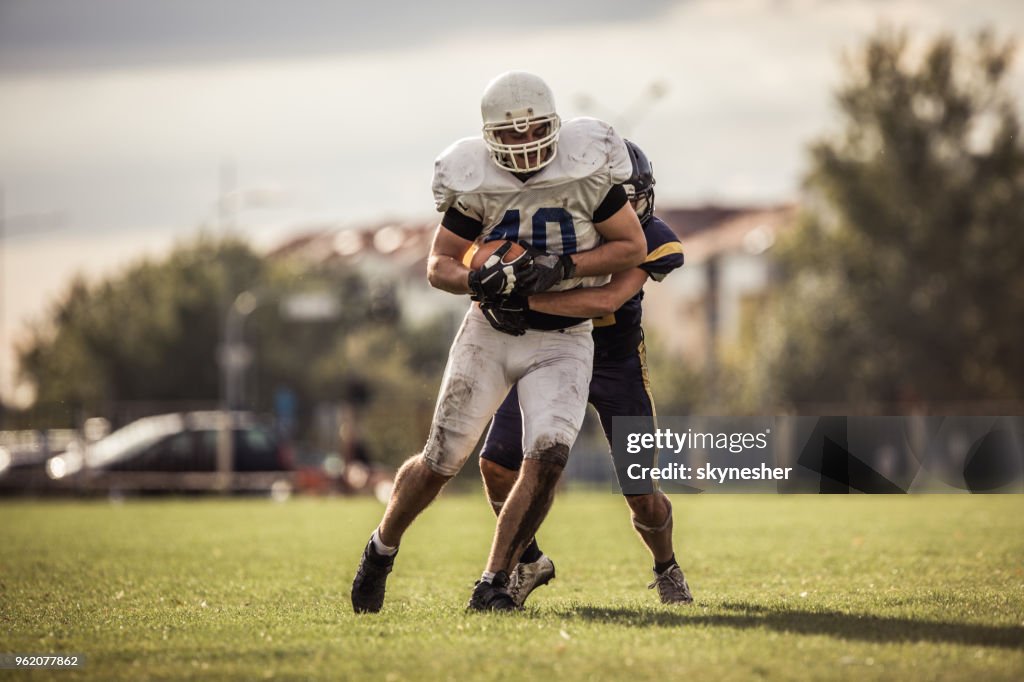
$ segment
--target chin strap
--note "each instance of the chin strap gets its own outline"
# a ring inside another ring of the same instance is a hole
[[[658,533],[663,531],[670,527],[673,519],[671,501],[666,497],[664,497],[666,503],[668,507],[666,518],[664,522],[660,526],[656,527],[647,526],[639,522],[634,514],[632,517],[632,522],[635,529],[641,532],[654,533]]]

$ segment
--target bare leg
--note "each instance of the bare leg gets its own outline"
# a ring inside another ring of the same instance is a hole
[[[485,493],[496,516],[500,515],[501,509],[508,497],[519,475],[518,471],[510,469],[486,459],[480,459],[479,464],[483,480]]]
[[[626,501],[632,511],[634,528],[651,552],[656,564],[669,560],[673,556],[672,531],[672,514],[671,505],[667,497],[660,490],[653,493],[645,495],[626,496]]]
[[[501,510],[487,568],[489,572],[510,571],[516,560],[530,542],[546,516],[552,504],[557,484],[568,457],[568,447],[560,444],[551,447],[538,458],[525,458],[519,477]]]
[[[422,510],[430,504],[450,477],[437,474],[427,464],[422,455],[416,455],[405,462],[396,476],[394,489],[381,523],[377,531],[377,538],[371,538],[364,551],[352,585],[351,598],[354,613],[378,613],[384,605],[387,575],[391,573],[397,548],[405,531]],[[393,552],[386,552],[374,546],[380,543],[395,548]]]
[[[407,460],[397,473],[393,491],[379,529],[380,540],[386,545],[397,547],[404,533],[418,515],[433,501],[450,478],[434,472],[427,464],[421,455],[415,455]]]
[[[554,563],[544,555],[534,536],[519,553],[512,555],[517,557],[510,572],[510,585],[509,592],[516,604],[522,606],[531,593],[538,587],[548,584],[555,576]],[[487,493],[495,514],[500,516],[502,508],[517,480],[519,472],[487,460],[482,459],[480,463]]]

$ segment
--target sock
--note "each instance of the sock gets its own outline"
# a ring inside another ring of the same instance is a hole
[[[539,547],[535,537],[534,537],[519,558],[519,563],[533,563],[540,559],[543,554]]]
[[[381,541],[378,528],[373,533],[370,540],[373,548],[376,553],[381,556],[394,556],[398,550],[397,546],[393,547],[386,545]]]
[[[654,572],[659,575],[678,563],[677,562],[673,552],[673,555],[667,560],[663,562],[656,562],[654,568]]]
[[[485,570],[481,576],[481,582],[492,583],[494,578],[496,574],[493,572],[487,571]]]

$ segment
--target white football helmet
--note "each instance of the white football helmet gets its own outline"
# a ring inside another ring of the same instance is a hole
[[[556,114],[554,99],[550,89],[542,79],[535,75],[520,71],[509,71],[495,78],[485,89],[481,103],[481,110],[483,122],[483,137],[492,154],[492,158],[499,167],[517,173],[537,171],[553,161],[557,151],[557,140],[560,127],[560,117]],[[525,133],[539,123],[540,137],[521,143],[505,143],[498,134],[509,130],[521,134]]]

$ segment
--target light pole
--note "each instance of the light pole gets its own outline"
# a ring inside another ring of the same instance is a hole
[[[219,354],[222,386],[221,427],[218,437],[217,464],[220,482],[226,488],[234,467],[233,412],[244,408],[245,398],[245,376],[254,359],[252,349],[245,343],[244,328],[246,320],[262,304],[269,300],[280,300],[280,315],[288,320],[312,322],[336,319],[341,315],[341,307],[336,297],[327,292],[315,291],[294,293],[283,296],[264,287],[259,287],[239,293],[228,309],[223,326],[223,342]]]
[[[227,307],[218,355],[221,371],[221,415],[217,446],[217,457],[218,483],[222,490],[227,489],[234,466],[234,420],[233,411],[240,408],[244,395],[245,371],[252,361],[252,351],[244,344],[243,329],[245,320],[255,309],[259,303],[259,291],[246,290],[236,296],[231,305],[226,305],[227,290],[222,295],[220,307],[222,312]],[[239,212],[247,197],[247,192],[237,189],[237,171],[234,159],[226,158],[220,163],[217,202],[217,238],[225,240],[237,231]]]
[[[222,490],[226,490],[230,481],[230,476],[234,469],[234,411],[241,408],[241,400],[244,393],[244,382],[245,370],[252,361],[252,351],[244,343],[243,333],[245,320],[256,308],[259,302],[258,292],[246,290],[239,294],[229,307],[225,318],[219,360],[222,372],[222,398],[220,428],[218,432],[217,453],[218,484]]]
[[[252,362],[252,351],[244,342],[244,322],[260,303],[260,290],[253,291],[247,290],[238,295],[229,308],[225,318],[224,333],[224,343],[221,349],[221,363],[223,374],[225,406],[227,410],[240,409],[244,393],[244,381],[245,371]]]

